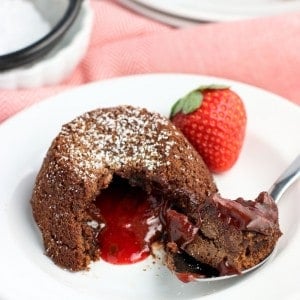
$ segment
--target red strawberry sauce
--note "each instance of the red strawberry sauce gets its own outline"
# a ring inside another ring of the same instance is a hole
[[[156,239],[162,227],[159,218],[159,211],[157,200],[154,196],[148,195],[141,189],[137,187],[132,187],[125,181],[119,180],[112,184],[106,189],[101,192],[96,201],[96,205],[100,210],[105,226],[101,231],[98,237],[101,251],[101,257],[106,261],[113,264],[131,264],[143,260],[149,256],[151,243]]]

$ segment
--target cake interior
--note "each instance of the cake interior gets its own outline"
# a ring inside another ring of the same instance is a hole
[[[97,197],[90,213],[93,219],[89,225],[95,224],[95,229],[98,229],[97,237],[101,258],[110,263],[117,264],[128,264],[137,262],[144,259],[151,254],[151,244],[157,241],[161,241],[163,232],[163,228],[160,217],[161,209],[163,202],[160,196],[148,193],[139,186],[130,185],[128,180],[115,175],[107,188],[103,190]]]

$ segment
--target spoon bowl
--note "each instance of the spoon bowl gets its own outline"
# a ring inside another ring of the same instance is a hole
[[[271,187],[269,191],[270,195],[277,204],[287,189],[295,182],[300,178],[300,155],[298,155],[287,168],[274,183]],[[215,277],[205,278],[196,278],[195,281],[204,282],[209,282],[229,279],[243,275],[253,271],[257,269],[266,263],[269,259],[273,258],[276,252],[276,246],[273,250],[266,258],[256,265],[248,269],[243,270],[241,273],[237,274],[227,275]]]

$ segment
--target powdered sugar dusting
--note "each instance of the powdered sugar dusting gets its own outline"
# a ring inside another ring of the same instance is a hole
[[[95,177],[95,170],[106,168],[116,170],[124,166],[140,167],[151,171],[160,166],[169,165],[168,157],[175,141],[172,137],[175,133],[170,131],[168,120],[156,113],[150,113],[143,109],[126,106],[122,106],[112,109],[102,109],[89,112],[79,117],[73,121],[63,126],[60,136],[64,139],[65,149],[61,160],[71,162],[74,171],[82,177],[86,177],[90,178]]]

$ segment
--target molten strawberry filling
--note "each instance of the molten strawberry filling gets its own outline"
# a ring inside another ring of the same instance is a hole
[[[159,207],[156,198],[144,192],[141,188],[135,187],[131,187],[126,181],[118,179],[111,184],[107,189],[103,190],[96,200],[96,206],[100,209],[101,215],[104,221],[105,225],[98,236],[102,259],[113,264],[129,264],[138,262],[148,257],[151,251],[151,244],[155,240],[162,230],[162,226],[159,219]]]
[[[151,252],[151,244],[166,237],[166,231],[169,240],[177,243],[180,248],[184,248],[186,244],[192,241],[197,233],[198,229],[190,223],[187,217],[177,212],[170,207],[167,201],[162,198],[147,194],[145,191],[138,187],[131,187],[127,181],[120,178],[115,178],[106,190],[102,190],[96,201],[96,205],[98,213],[93,213],[104,225],[98,236],[99,245],[101,250],[101,258],[106,261],[113,264],[130,264],[138,262],[148,257]],[[99,218],[99,212],[102,217]]]

